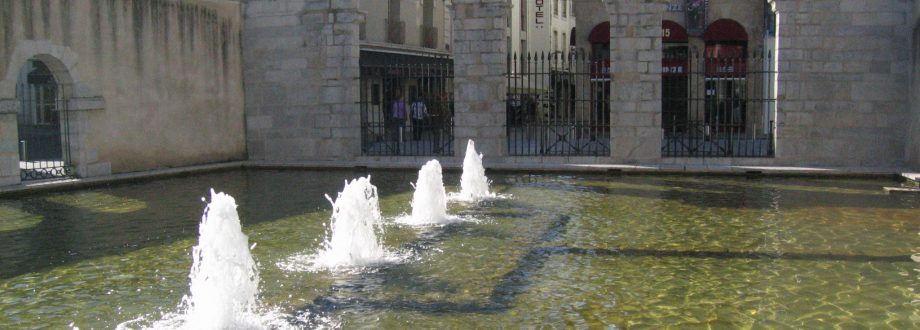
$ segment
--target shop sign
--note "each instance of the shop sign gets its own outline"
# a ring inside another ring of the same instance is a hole
[[[662,74],[666,76],[677,76],[686,75],[688,72],[688,66],[689,66],[687,58],[667,58],[662,60]]]

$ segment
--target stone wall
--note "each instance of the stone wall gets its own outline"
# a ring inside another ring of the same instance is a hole
[[[910,41],[911,48],[911,86],[909,92],[910,104],[908,120],[909,124],[908,134],[907,132],[906,159],[907,165],[916,171],[920,171],[920,2],[914,2],[914,9],[912,13],[911,18],[908,22],[912,29],[912,33]]]
[[[323,160],[351,160],[360,155],[360,116],[357,104],[359,89],[359,29],[363,16],[358,12],[358,0],[249,0],[244,3],[243,58],[246,111],[247,143],[250,159],[268,161]]]
[[[455,120],[455,155],[462,158],[467,139],[475,139],[477,151],[496,157],[507,156],[505,123],[506,119],[504,101],[508,83],[504,75],[506,70],[507,48],[506,42],[507,16],[511,13],[506,0],[453,0],[453,49],[455,72],[454,84]]]
[[[661,21],[665,14],[665,0],[600,0],[611,21],[612,95],[612,151],[610,157],[590,157],[581,159],[588,162],[637,164],[794,165],[869,167],[897,167],[905,164],[905,153],[915,142],[908,143],[908,106],[910,51],[909,41],[912,3],[901,0],[774,0],[779,18],[777,149],[775,158],[661,158]],[[359,117],[356,105],[358,80],[358,34],[361,15],[354,0],[291,0],[283,1],[253,0],[245,2],[244,55],[248,145],[251,159],[272,161],[335,160],[361,159]],[[481,150],[497,162],[553,162],[573,160],[549,157],[507,157],[504,107],[507,0],[456,0],[451,3],[454,32],[451,44],[455,62],[455,141],[459,157],[466,139],[475,137]],[[589,32],[592,26],[581,25],[581,33]],[[748,0],[758,8],[762,1]],[[396,157],[383,158],[387,160],[408,159]]]
[[[663,136],[661,125],[661,60],[662,56],[661,23],[664,6],[662,1],[633,1],[617,0],[607,2],[607,9],[610,14],[611,60],[612,87],[611,98],[611,145],[613,161],[617,163],[658,163],[661,158],[661,140]]]
[[[28,59],[39,59],[49,66],[69,99],[70,137],[72,159],[79,175],[88,176],[241,159],[245,157],[242,80],[239,51],[240,16],[238,3],[229,1],[133,0],[59,0],[25,1],[0,0],[0,80],[0,171],[0,184],[15,184],[18,180],[18,150],[16,133],[16,113],[19,108],[15,93],[19,71]]]
[[[911,12],[910,2],[901,0],[845,0],[841,1],[819,0],[777,0],[779,16],[779,91],[776,165],[820,165],[865,167],[903,165],[907,126],[910,47],[908,18]]]

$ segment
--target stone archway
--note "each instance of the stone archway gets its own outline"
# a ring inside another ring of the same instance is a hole
[[[6,64],[6,74],[0,82],[0,129],[3,133],[0,142],[0,186],[20,183],[20,161],[17,116],[22,106],[16,95],[16,86],[19,80],[20,68],[31,60],[43,62],[58,85],[62,101],[61,108],[66,111],[69,118],[66,129],[69,135],[69,158],[78,176],[100,175],[110,171],[108,164],[98,164],[96,151],[86,145],[86,135],[91,131],[89,117],[92,113],[105,109],[105,101],[99,94],[95,93],[75,75],[79,56],[72,49],[45,41],[24,40],[18,43]]]

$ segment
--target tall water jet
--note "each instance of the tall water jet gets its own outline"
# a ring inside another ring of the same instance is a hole
[[[376,187],[370,183],[370,177],[356,179],[350,182],[346,181],[344,189],[334,201],[327,195],[326,198],[332,203],[333,211],[331,223],[331,234],[324,242],[322,250],[313,261],[314,266],[330,268],[364,266],[368,266],[384,262],[389,259],[388,253],[382,246],[378,240],[375,229],[382,221]]]
[[[497,197],[496,195],[489,192],[489,183],[488,179],[485,175],[485,170],[482,164],[483,155],[478,153],[475,148],[475,144],[473,140],[468,140],[465,158],[463,164],[463,172],[461,178],[461,189],[459,193],[450,195],[452,199],[463,201],[472,202],[487,198]]]
[[[190,294],[182,299],[186,308],[184,328],[195,329],[221,329],[257,326],[250,316],[256,306],[259,281],[259,272],[251,254],[247,236],[242,233],[240,221],[234,198],[224,193],[216,193],[211,189],[211,201],[205,210],[199,229],[199,243],[192,250],[193,264],[189,275],[190,283]]]
[[[411,204],[412,209],[411,215],[406,218],[401,221],[412,225],[422,225],[443,224],[453,221],[448,216],[446,210],[447,198],[443,182],[442,169],[438,160],[431,160],[420,169],[417,181],[414,185],[415,190]]]

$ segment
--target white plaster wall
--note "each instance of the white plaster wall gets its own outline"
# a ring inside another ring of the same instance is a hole
[[[121,0],[115,1],[73,0],[21,1],[0,0],[0,79],[0,99],[14,98],[15,75],[26,60],[33,56],[45,54],[66,68],[66,77],[55,78],[73,81],[72,97],[95,98],[105,108],[83,111],[72,118],[81,137],[71,141],[81,153],[81,174],[89,176],[241,159],[245,158],[242,84],[239,35],[241,20],[238,2],[215,0],[184,1],[174,0]]]

